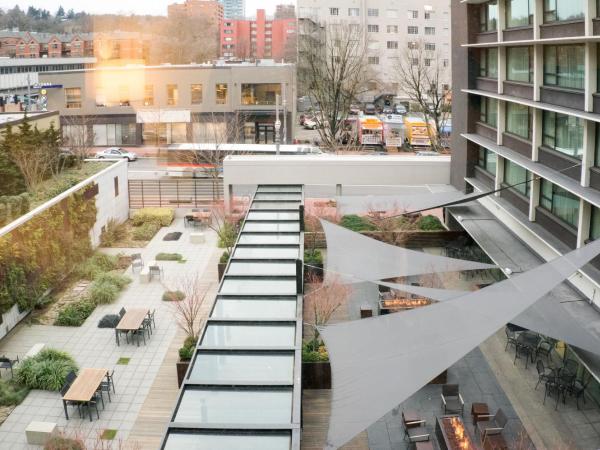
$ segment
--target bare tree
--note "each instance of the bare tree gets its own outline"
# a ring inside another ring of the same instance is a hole
[[[207,295],[210,286],[206,287],[201,283],[199,276],[185,276],[180,278],[177,283],[177,289],[185,294],[185,299],[171,302],[176,321],[180,329],[184,331],[187,336],[196,339],[198,338],[202,327],[202,321],[200,317],[200,313]]]
[[[63,116],[62,135],[63,133],[62,141],[65,148],[69,149],[76,159],[77,166],[81,167],[83,160],[90,156],[94,143],[94,138],[93,125],[96,120],[95,116]]]
[[[300,39],[299,46],[299,58],[303,67],[309,91],[316,102],[312,107],[320,110],[321,116],[316,118],[322,145],[332,149],[337,149],[351,105],[360,95],[368,90],[368,83],[370,79],[366,56],[367,52],[367,40],[364,32],[359,25],[341,23],[328,25],[322,36],[322,42],[316,45],[313,39]]]
[[[235,212],[229,213],[226,209],[223,201],[218,201],[211,207],[211,219],[208,226],[217,234],[219,247],[224,248],[227,254],[231,255],[239,232],[239,224],[245,214],[244,209],[241,202],[237,202],[230,206],[230,210]]]
[[[443,83],[449,78],[449,69],[440,54],[438,50],[428,48],[427,44],[422,41],[416,41],[410,45],[398,59],[397,69],[398,83],[400,88],[413,102],[417,104],[423,113],[426,123],[433,122],[434,127],[428,127],[432,148],[439,151],[442,147],[441,134],[449,117],[451,92],[449,87]]]
[[[313,341],[318,344],[319,338],[319,333],[318,328],[328,324],[334,314],[342,305],[346,304],[352,292],[351,286],[342,283],[340,279],[336,277],[332,277],[326,284],[309,283],[317,287],[304,295],[306,312],[305,319],[308,324],[312,325],[314,332]]]

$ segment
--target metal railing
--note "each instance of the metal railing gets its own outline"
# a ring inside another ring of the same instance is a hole
[[[223,198],[223,184],[221,179],[203,178],[187,179],[151,180],[129,180],[129,196],[130,208],[135,209],[146,207],[198,207]]]

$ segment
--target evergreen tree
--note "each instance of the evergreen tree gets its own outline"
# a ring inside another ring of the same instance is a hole
[[[16,195],[24,192],[26,188],[23,176],[16,164],[11,160],[9,152],[10,143],[14,141],[14,135],[12,131],[12,127],[8,126],[4,132],[2,141],[0,143],[0,181],[0,196],[5,195]]]
[[[57,18],[63,18],[65,16],[65,12],[63,6],[62,8],[62,4],[58,9],[56,15]]]

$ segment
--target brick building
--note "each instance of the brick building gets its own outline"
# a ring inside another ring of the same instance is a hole
[[[209,19],[216,24],[220,24],[224,17],[224,9],[222,4],[215,0],[185,0],[184,3],[175,3],[168,5],[168,16],[170,20],[179,16],[196,18],[203,17]]]
[[[267,17],[264,9],[258,9],[255,19],[231,20],[224,20],[221,26],[220,51],[221,56],[225,58],[247,58],[285,60],[294,60],[296,53],[295,49],[296,27],[296,18],[271,19]]]

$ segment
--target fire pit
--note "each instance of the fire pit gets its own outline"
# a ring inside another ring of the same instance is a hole
[[[394,298],[392,299],[384,299],[379,301],[379,306],[380,314],[388,314],[393,312],[413,309],[419,307],[430,305],[433,302],[429,299],[425,298]]]
[[[436,419],[436,434],[442,450],[475,450],[476,448],[468,433],[461,416],[443,416]]]

